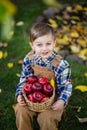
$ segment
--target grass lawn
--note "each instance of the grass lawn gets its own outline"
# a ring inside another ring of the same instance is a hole
[[[13,38],[8,42],[8,47],[6,48],[2,48],[3,51],[7,51],[8,53],[8,57],[0,60],[0,103],[0,130],[17,130],[15,123],[15,116],[13,108],[13,106],[16,102],[15,95],[16,86],[19,80],[19,77],[16,75],[21,73],[21,65],[18,64],[18,60],[23,59],[24,57],[29,51],[31,49],[28,42],[29,42],[29,39],[27,35],[26,36],[26,31],[29,26],[35,18],[36,16],[40,15],[45,8],[47,8],[40,0],[36,1],[34,1],[28,0],[31,2],[29,3],[25,1],[25,8],[23,0],[21,2],[21,6],[18,2],[19,8],[19,9],[16,16],[15,17],[15,22],[22,21],[24,22],[24,26],[15,26],[14,32],[15,31]],[[84,73],[87,72],[87,66],[86,66],[69,61],[70,65],[71,65],[72,73],[73,92],[71,97],[69,101],[69,105],[67,106],[66,111],[64,115],[62,120],[59,125],[60,130],[86,130],[87,128],[87,122],[85,123],[79,123],[77,116],[82,118],[83,117],[87,117],[87,92],[82,93],[81,91],[77,90],[74,89],[75,86],[80,85],[87,85],[87,77],[84,76]],[[8,61],[9,62],[13,62],[14,66],[10,70],[7,66]],[[80,108],[80,111],[78,111],[78,108]]]

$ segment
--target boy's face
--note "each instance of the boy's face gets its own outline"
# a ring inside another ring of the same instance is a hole
[[[56,42],[53,37],[52,34],[49,33],[49,34],[39,37],[37,39],[36,38],[32,44],[31,42],[31,45],[32,49],[36,52],[37,56],[41,56],[42,58],[46,58],[50,56],[51,55],[56,43]]]

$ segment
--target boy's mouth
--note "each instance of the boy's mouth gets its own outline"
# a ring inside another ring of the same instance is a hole
[[[42,55],[47,55],[49,53],[47,52],[42,52]]]

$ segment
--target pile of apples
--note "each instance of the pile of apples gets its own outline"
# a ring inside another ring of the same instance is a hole
[[[53,93],[53,88],[49,81],[46,77],[42,77],[38,79],[37,76],[33,75],[31,77],[30,75],[27,79],[27,81],[25,85],[24,86],[24,92],[26,95],[29,101],[33,102],[34,103],[39,102],[40,103],[45,101],[51,97]]]

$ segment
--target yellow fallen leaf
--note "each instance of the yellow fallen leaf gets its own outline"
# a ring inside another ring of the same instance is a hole
[[[58,15],[55,15],[55,18],[59,20],[62,20],[62,17]]]
[[[54,27],[52,28],[57,28],[59,26],[56,24],[51,24],[50,26]]]
[[[79,85],[74,88],[77,89],[81,91],[82,92],[86,92],[87,90],[87,86],[85,85]]]
[[[68,31],[69,33],[70,28],[70,27],[71,26],[67,25],[68,26],[62,25],[62,27],[65,32]]]
[[[78,53],[78,56],[82,58],[83,60],[87,60],[87,48],[86,48],[82,50]]]
[[[66,9],[68,12],[72,12],[72,6],[67,6]]]
[[[84,76],[87,77],[87,72],[86,73],[85,71]]]
[[[79,33],[76,31],[71,31],[70,36],[76,38],[80,37],[79,36]]]
[[[52,26],[53,28],[57,28],[58,26],[58,25],[55,20],[54,20],[50,18],[48,21],[49,21],[51,27]]]
[[[83,34],[84,34],[85,37],[84,37],[87,42],[87,27],[85,27],[84,30]]]
[[[67,35],[64,35],[63,38],[65,41],[70,42],[71,42],[71,38]]]
[[[50,82],[50,83],[54,89],[55,86],[55,82],[54,79],[51,79]]]
[[[75,20],[79,20],[81,19],[77,16],[72,16],[71,19]]]
[[[83,10],[83,9],[82,5],[76,5],[75,9],[79,11]]]
[[[63,24],[68,25],[68,23],[65,19],[63,22]]]
[[[83,36],[84,30],[82,27],[83,26],[78,23],[77,24],[77,25],[74,27],[75,31],[76,29],[78,33],[79,31],[80,36],[82,34]],[[78,38],[81,39],[81,37]]]
[[[77,9],[73,9],[73,13],[78,13],[78,10]]]
[[[67,40],[66,42],[64,38],[61,38],[57,37],[56,40],[59,45],[68,45],[69,43]]]
[[[84,7],[83,10],[86,11],[87,11],[87,7]]]
[[[54,22],[56,21],[51,18],[48,19],[48,20],[51,24],[56,23]]]
[[[87,43],[85,39],[81,38],[80,37],[77,41],[77,43],[81,46],[85,48],[87,45]]]
[[[0,51],[0,59],[4,58],[3,57],[3,53],[4,52]]]
[[[13,64],[14,63],[10,62],[7,64],[8,68],[13,68]]]
[[[60,46],[56,46],[55,49],[57,52],[61,50],[61,47]]]
[[[5,58],[9,55],[8,54],[6,50],[3,54],[3,58]]]
[[[80,45],[75,44],[71,44],[73,45],[70,45],[70,48],[73,53],[78,53],[81,49]]]
[[[16,106],[16,104],[13,104],[12,107],[14,110]]]

